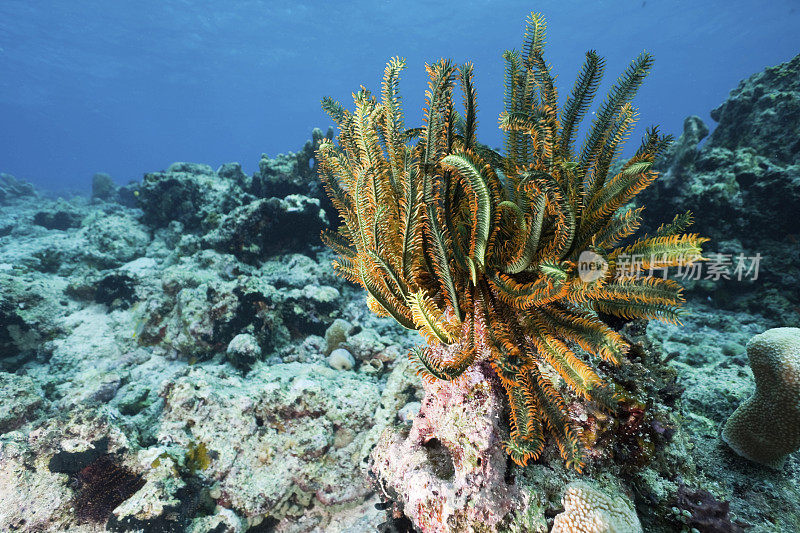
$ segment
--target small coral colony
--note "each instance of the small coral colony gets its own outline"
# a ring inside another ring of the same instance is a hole
[[[665,278],[624,276],[624,270],[661,269],[701,259],[701,246],[707,239],[683,232],[692,220],[687,212],[647,235],[635,237],[643,209],[629,206],[636,195],[658,178],[652,164],[671,140],[651,128],[632,157],[619,164],[620,151],[638,115],[631,102],[654,62],[650,54],[642,53],[625,70],[598,108],[580,149],[575,145],[579,126],[590,108],[604,70],[604,60],[589,50],[576,82],[561,108],[551,71],[544,58],[545,22],[539,14],[530,14],[521,51],[505,52],[505,96],[499,125],[506,135],[502,154],[478,142],[476,94],[471,63],[457,66],[445,59],[426,66],[429,78],[423,128],[405,128],[397,81],[406,62],[395,57],[386,65],[380,97],[363,88],[354,94],[354,111],[326,97],[322,105],[340,127],[336,142],[324,141],[319,148],[320,175],[342,222],[337,230],[324,233],[324,241],[339,254],[333,266],[346,278],[364,287],[370,309],[424,335],[427,344],[411,352],[422,376],[430,380],[455,380],[472,364],[488,361],[509,397],[511,437],[503,444],[513,460],[522,466],[542,453],[548,435],[555,441],[566,464],[580,470],[584,463],[585,444],[567,412],[567,400],[592,401],[612,413],[618,400],[614,384],[603,378],[594,361],[620,365],[628,348],[625,340],[606,323],[610,316],[677,321],[683,300],[679,284]],[[587,273],[581,266],[588,258],[598,269]],[[457,110],[457,87],[464,105]]]

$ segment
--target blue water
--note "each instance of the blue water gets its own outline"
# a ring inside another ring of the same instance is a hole
[[[50,189],[88,189],[92,173],[104,170],[122,183],[181,160],[218,164],[235,160],[252,172],[262,151],[271,155],[300,148],[313,127],[327,127],[331,122],[318,106],[321,96],[330,95],[350,104],[350,94],[362,84],[377,91],[386,59],[398,54],[409,61],[401,87],[410,126],[419,123],[425,86],[424,62],[444,57],[475,62],[481,125],[478,137],[489,145],[499,146],[502,139],[496,125],[502,98],[502,50],[520,46],[524,20],[531,9],[544,13],[549,23],[547,58],[553,66],[562,96],[567,94],[587,49],[594,48],[607,59],[606,87],[642,49],[655,53],[656,67],[636,100],[642,119],[630,145],[634,148],[645,125],[660,123],[664,131],[680,134],[683,117],[697,113],[709,122],[708,112],[722,102],[739,80],[768,66],[783,62],[800,52],[800,0],[638,0],[505,2],[487,1],[456,2],[388,1],[309,2],[149,0],[72,0],[68,1],[4,0],[0,2],[0,169]]]

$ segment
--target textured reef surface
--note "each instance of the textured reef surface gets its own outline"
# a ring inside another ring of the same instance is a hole
[[[758,252],[763,258],[757,283],[744,283],[735,279],[696,284],[695,291],[706,295],[719,307],[734,310],[763,312],[774,325],[798,325],[800,319],[800,174],[800,55],[787,62],[768,69],[742,81],[730,94],[728,99],[711,112],[712,119],[718,123],[712,133],[700,117],[692,116],[685,119],[683,133],[659,166],[662,176],[639,197],[645,208],[645,219],[653,228],[661,218],[676,209],[689,209],[694,213],[696,229],[712,239],[714,251],[723,254],[753,256]]]
[[[362,290],[335,276],[319,236],[335,214],[316,178],[314,150],[328,135],[316,130],[300,152],[261,158],[258,172],[248,177],[235,162],[215,170],[203,164],[177,163],[120,188],[101,173],[90,182],[91,198],[52,199],[12,176],[0,174],[0,531],[173,531],[177,532],[444,531],[585,532],[596,531],[800,532],[800,453],[791,453],[779,471],[744,459],[719,437],[727,418],[756,391],[746,344],[769,328],[800,325],[800,56],[743,81],[711,115],[718,124],[712,135],[698,117],[687,117],[684,132],[661,163],[662,178],[643,193],[646,220],[655,225],[689,208],[694,212],[696,231],[712,238],[708,251],[763,256],[757,281],[701,280],[690,282],[683,326],[641,321],[615,324],[632,345],[627,364],[613,375],[631,395],[621,415],[608,417],[594,411],[574,412],[593,445],[583,474],[567,469],[552,444],[524,468],[510,462],[500,443],[508,438],[507,406],[480,375],[491,370],[477,365],[456,383],[422,383],[406,355],[421,337],[369,312]],[[792,404],[767,404],[762,420],[787,419]]]

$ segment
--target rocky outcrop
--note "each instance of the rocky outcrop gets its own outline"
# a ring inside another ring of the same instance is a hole
[[[139,204],[144,213],[143,222],[152,227],[164,227],[173,221],[181,223],[188,233],[201,233],[217,226],[220,219],[225,214],[256,198],[247,196],[236,181],[223,178],[215,172],[208,165],[178,162],[173,164],[164,171],[145,174],[138,194]]]
[[[315,128],[312,132],[312,138],[308,140],[300,151],[277,155],[274,159],[262,154],[259,164],[259,169],[253,176],[249,191],[253,194],[260,197],[284,197],[291,194],[299,194],[323,200],[326,196],[317,177],[318,164],[315,153],[322,139],[333,139],[333,129],[329,128],[326,134]]]
[[[684,132],[660,163],[661,177],[639,197],[647,207],[644,213],[648,230],[670,220],[674,212],[692,211],[695,221],[692,230],[712,238],[706,248],[716,254],[711,260],[724,264],[729,278],[696,285],[720,305],[768,314],[776,324],[793,324],[800,320],[800,288],[800,206],[800,55],[790,61],[767,69],[742,81],[725,102],[711,112],[711,117],[719,123],[709,137],[709,127],[698,117],[688,117],[684,124]],[[757,280],[752,280],[755,271],[743,272],[742,281],[736,269],[742,256],[745,270],[751,267],[756,253],[761,255]]]
[[[18,180],[12,175],[4,173],[0,173],[0,205],[9,203],[16,199],[36,196],[36,190],[32,184]]]
[[[255,262],[281,252],[301,249],[309,243],[319,238],[320,231],[328,225],[325,212],[321,210],[319,200],[298,195],[290,195],[283,199],[278,198],[260,199],[237,208],[222,218],[217,227],[203,237],[203,244],[224,253],[230,253],[247,262]]]
[[[385,431],[371,456],[371,469],[385,495],[401,502],[405,513],[423,533],[462,531],[510,531],[528,519],[524,510],[529,507],[530,494],[506,480],[507,458],[502,444],[507,432],[501,425],[503,410],[502,394],[495,390],[491,369],[475,365],[456,381],[425,383],[425,398],[410,427]]]

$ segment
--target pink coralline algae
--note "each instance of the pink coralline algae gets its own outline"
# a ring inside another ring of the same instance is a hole
[[[527,495],[505,480],[507,461],[501,442],[504,437],[500,424],[503,419],[502,392],[496,390],[490,369],[482,365],[474,365],[453,382],[439,381],[424,383],[425,395],[420,410],[407,433],[394,428],[385,431],[372,454],[371,469],[385,494],[396,499],[403,505],[405,513],[422,532],[473,531],[477,525],[481,531],[507,531],[509,526],[517,520],[513,511],[527,508]]]

